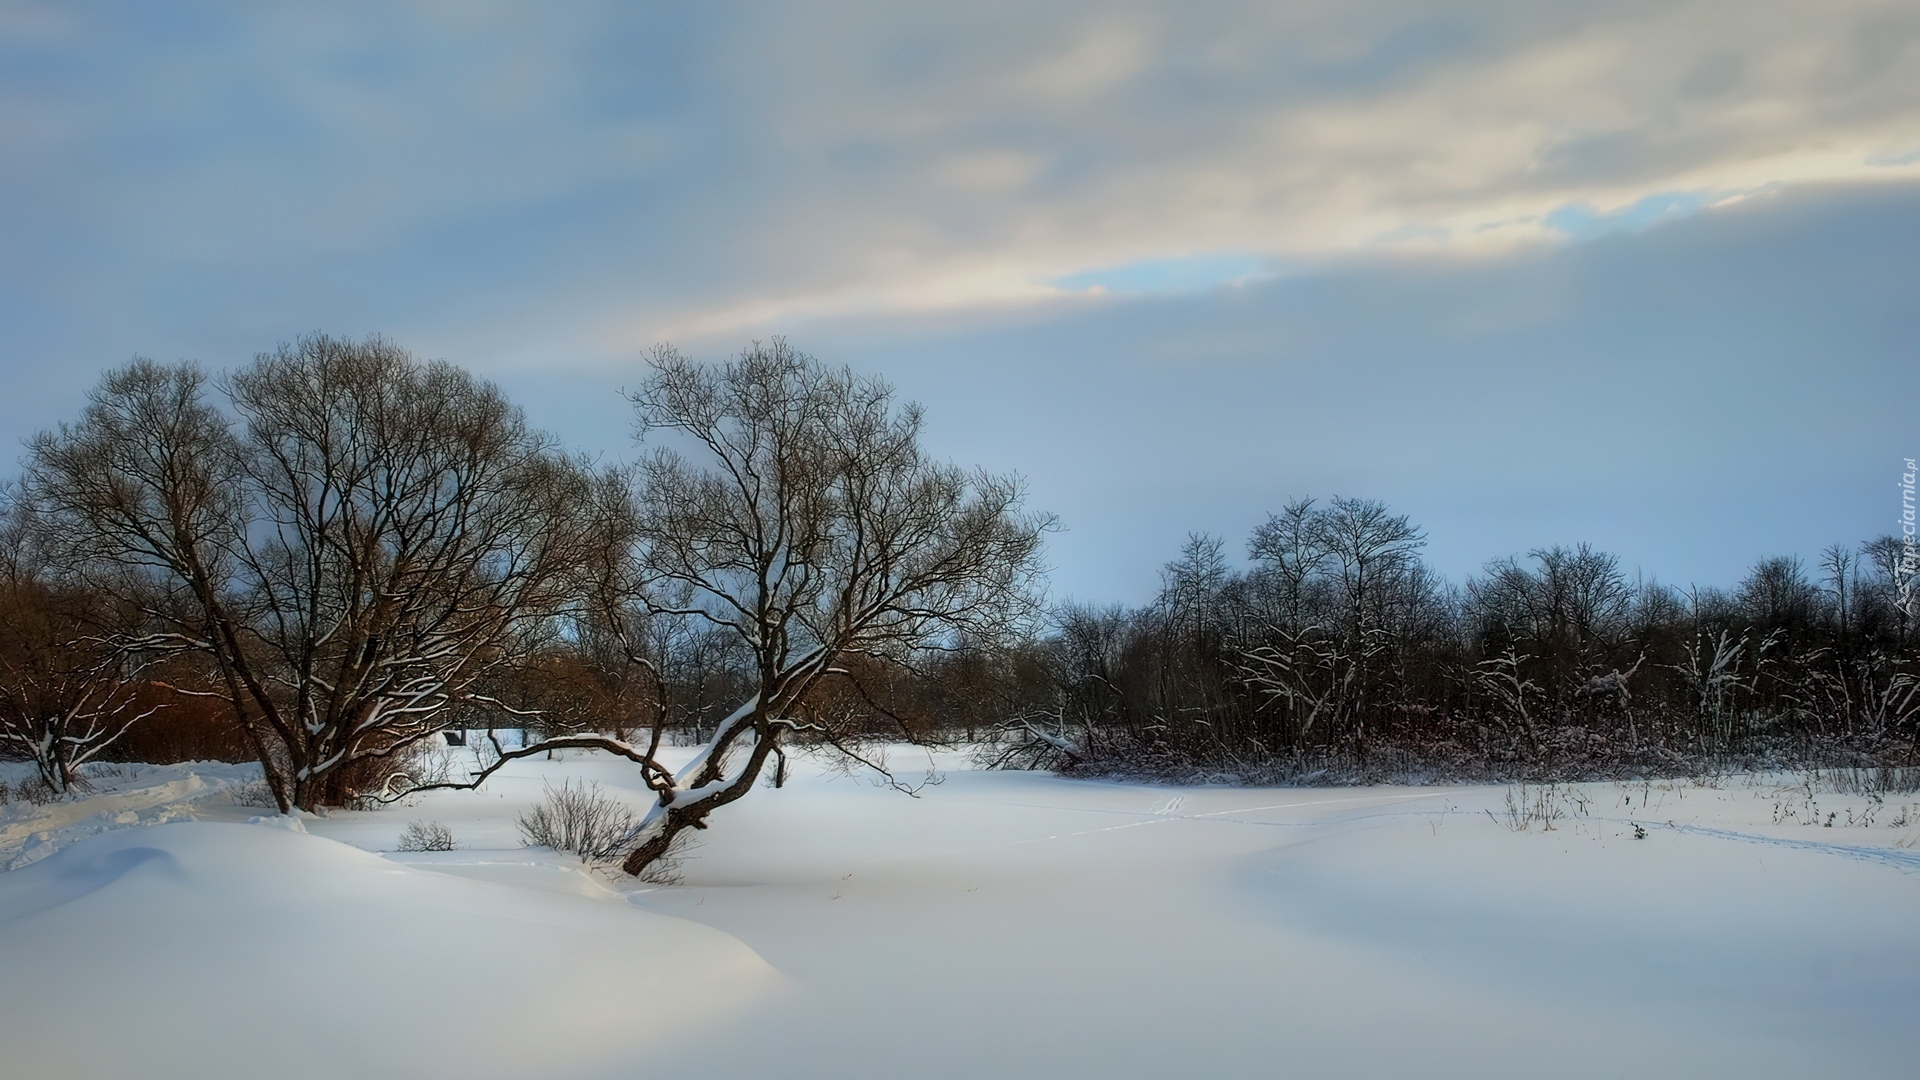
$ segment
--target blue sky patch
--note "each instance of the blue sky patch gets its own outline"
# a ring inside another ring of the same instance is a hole
[[[1573,239],[1586,239],[1620,231],[1640,231],[1659,223],[1692,214],[1707,204],[1711,196],[1704,192],[1668,192],[1648,196],[1612,213],[1602,213],[1587,203],[1575,203],[1560,207],[1545,216],[1544,221],[1547,226]]]

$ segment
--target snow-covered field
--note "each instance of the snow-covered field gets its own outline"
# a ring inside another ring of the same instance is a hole
[[[519,763],[479,793],[437,793],[396,808],[289,822],[231,800],[253,774],[239,766],[130,767],[102,778],[90,799],[0,810],[0,922],[0,1071],[9,1077],[417,1076],[721,1077],[1542,1076],[1915,1077],[1920,1062],[1920,795],[1872,800],[1792,789],[1789,776],[1561,789],[1554,829],[1510,827],[1506,788],[1182,789],[970,771],[959,756],[938,761],[944,781],[914,799],[814,766],[721,812],[673,886],[654,886],[586,870],[570,857],[520,846],[514,820],[552,782],[583,777],[641,803],[631,765],[590,756]],[[415,819],[449,825],[460,849],[411,855],[390,850]]]

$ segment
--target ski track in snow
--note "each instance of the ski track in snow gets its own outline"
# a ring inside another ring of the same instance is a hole
[[[1659,823],[1638,821],[1640,825],[1668,829],[1683,834],[1705,836],[1743,843],[1780,847],[1819,853],[1869,863],[1888,866],[1907,874],[1920,873],[1920,851],[1896,848],[1860,846],[1751,834],[1728,829],[1694,824],[1681,825],[1668,822]],[[1624,819],[1594,819],[1618,822]],[[1625,819],[1629,825],[1635,823],[1635,819]]]
[[[1429,818],[1428,812],[1388,811],[1350,815],[1330,820],[1271,821],[1249,819],[1241,815],[1280,810],[1292,810],[1360,802],[1376,804],[1456,796],[1456,792],[1441,790],[1398,795],[1366,795],[1266,804],[1200,813],[1177,813],[1185,799],[1176,795],[1149,811],[1012,802],[995,804],[1047,811],[1122,816],[1138,819],[1119,825],[1049,834],[1007,842],[1011,844],[1040,843],[1180,821],[1211,822],[1286,829],[1325,829],[1368,821],[1388,819]],[[1891,847],[1865,846],[1760,835],[1723,828],[1628,817],[1589,815],[1571,820],[1664,829],[1686,834],[1743,843],[1777,846],[1887,866],[1905,873],[1920,873],[1920,851]]]

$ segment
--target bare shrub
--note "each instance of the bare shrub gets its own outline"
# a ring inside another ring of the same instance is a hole
[[[229,798],[234,805],[257,808],[278,809],[278,805],[273,792],[266,780],[262,778],[234,785],[229,791]]]
[[[1808,794],[1827,794],[1883,797],[1890,794],[1912,794],[1920,790],[1920,767],[1910,766],[1811,768],[1805,771],[1804,785]]]
[[[398,850],[405,852],[422,852],[453,851],[457,846],[450,828],[438,821],[416,821],[409,823],[399,839]]]
[[[546,784],[544,800],[521,815],[517,822],[525,844],[578,854],[586,862],[603,861],[622,855],[633,840],[640,821],[628,807],[603,791],[596,782],[576,785],[569,779],[558,790]]]
[[[501,760],[500,749],[491,737],[469,738],[467,748],[473,759],[472,771],[477,774],[486,772],[496,767]]]
[[[60,800],[64,796],[43,780],[38,778],[29,778],[13,786],[10,797],[37,805],[43,805]]]
[[[1586,817],[1591,801],[1587,795],[1572,785],[1545,784],[1537,785],[1523,783],[1508,788],[1505,795],[1505,812],[1499,816],[1488,810],[1489,816],[1510,831],[1519,832],[1529,831],[1537,823],[1543,832],[1554,831],[1558,823],[1572,817]]]

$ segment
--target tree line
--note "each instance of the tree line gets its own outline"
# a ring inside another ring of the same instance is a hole
[[[1197,534],[1165,569],[1156,601],[1136,609],[1067,605],[1044,646],[1049,694],[1016,720],[1000,756],[1072,769],[1337,779],[1559,777],[1657,774],[1726,765],[1824,761],[1911,764],[1920,720],[1920,656],[1909,589],[1917,568],[1896,536],[1828,548],[1812,566],[1793,556],[1762,559],[1734,589],[1676,588],[1627,576],[1618,557],[1584,544],[1546,547],[1491,562],[1461,585],[1451,585],[1420,559],[1426,538],[1420,527],[1373,499],[1297,499],[1267,518],[1247,540],[1247,568],[1230,568],[1221,539]]]

